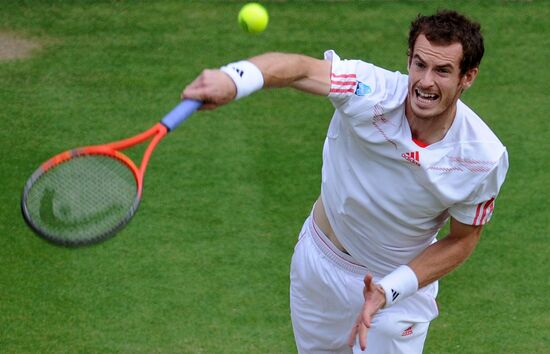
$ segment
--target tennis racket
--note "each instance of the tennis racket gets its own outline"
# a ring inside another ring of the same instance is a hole
[[[202,102],[188,99],[183,101],[170,112],[159,122],[149,129],[133,137],[102,145],[81,147],[63,152],[47,160],[33,173],[24,186],[21,203],[22,214],[26,222],[35,233],[46,240],[58,245],[73,247],[95,244],[107,240],[127,225],[138,209],[142,195],[144,174],[152,152],[165,135],[176,128],[201,106]],[[120,151],[150,141],[144,153],[139,167],[126,155]]]

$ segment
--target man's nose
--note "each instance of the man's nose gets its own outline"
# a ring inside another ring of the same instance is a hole
[[[434,74],[432,70],[425,70],[422,75],[421,78],[420,83],[423,88],[428,88],[434,85]]]

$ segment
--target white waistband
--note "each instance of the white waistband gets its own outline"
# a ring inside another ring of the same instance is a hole
[[[314,242],[320,252],[323,254],[336,265],[344,270],[364,276],[368,272],[367,268],[357,263],[350,255],[343,252],[337,248],[316,224],[312,215],[311,214],[307,221],[307,226]]]

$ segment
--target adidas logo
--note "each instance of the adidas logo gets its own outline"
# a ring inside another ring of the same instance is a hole
[[[419,151],[415,151],[413,152],[407,152],[402,154],[401,156],[406,160],[418,166],[420,166],[419,157]]]
[[[405,329],[401,335],[402,336],[409,336],[413,334],[412,326],[411,326],[406,329]]]
[[[392,297],[392,301],[395,302],[397,298],[400,294],[400,293],[393,289],[391,289]]]
[[[243,77],[244,73],[244,71],[241,71],[243,70],[235,67],[232,68],[237,72],[237,75],[238,73],[240,77]]]
[[[236,71],[238,75],[242,78],[244,74],[244,71],[241,69],[237,67],[233,66],[230,67],[234,70],[235,70],[235,73]]]

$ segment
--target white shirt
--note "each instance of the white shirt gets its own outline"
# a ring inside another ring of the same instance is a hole
[[[329,127],[323,151],[322,196],[328,219],[339,240],[354,259],[378,276],[383,276],[402,264],[406,264],[434,242],[438,232],[450,216],[465,224],[483,225],[491,218],[495,199],[504,180],[508,167],[507,150],[490,129],[475,113],[459,100],[455,119],[443,139],[424,148],[414,143],[405,113],[408,75],[388,71],[358,60],[342,60],[332,51],[327,51],[324,59],[332,61],[331,88],[329,98],[336,109]]]

